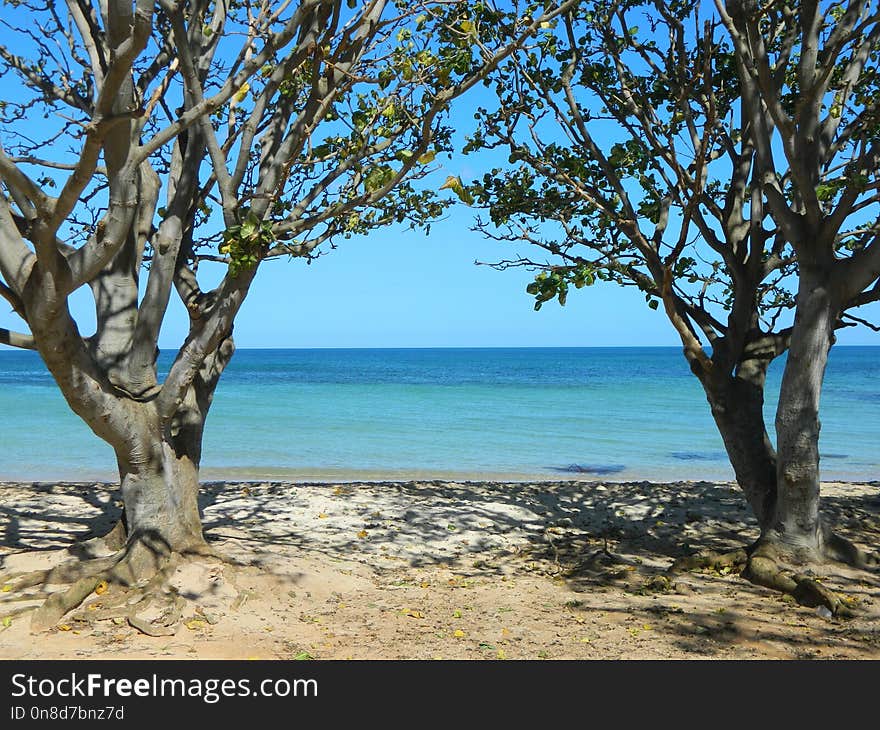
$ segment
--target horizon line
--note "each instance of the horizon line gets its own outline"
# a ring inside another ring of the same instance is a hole
[[[253,350],[437,350],[441,349],[458,350],[501,350],[580,349],[681,349],[682,345],[646,345],[629,344],[625,345],[401,345],[357,346],[337,345],[315,346],[236,346],[236,351]],[[880,348],[880,344],[851,344],[836,344],[830,349],[853,348]],[[39,354],[34,350],[29,350],[0,344],[0,352],[32,352]],[[180,346],[165,346],[159,345],[159,350],[177,350]]]

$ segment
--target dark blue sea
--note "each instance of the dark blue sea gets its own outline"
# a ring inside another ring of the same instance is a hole
[[[729,479],[733,477],[700,387],[677,348],[546,348],[538,349],[342,349],[238,351],[220,383],[206,431],[203,471],[204,478],[321,480],[424,478],[543,478],[598,477],[618,480]],[[0,479],[112,479],[115,475],[115,456],[68,408],[36,353],[2,350],[0,360]],[[822,402],[823,423],[820,446],[824,479],[880,480],[880,347],[838,347],[832,352]],[[766,416],[771,431],[782,363],[777,361],[770,375]],[[174,353],[161,354],[160,366],[166,370]]]

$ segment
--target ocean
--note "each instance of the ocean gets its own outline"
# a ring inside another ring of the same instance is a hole
[[[238,350],[222,379],[207,423],[203,459],[203,479],[272,479],[296,481],[429,478],[446,479],[555,479],[592,477],[619,480],[730,479],[734,478],[699,384],[689,372],[679,348],[583,348],[451,349],[332,349]],[[69,409],[36,353],[2,350],[0,362],[0,478],[10,480],[84,480],[116,478],[114,454]],[[837,347],[832,352],[823,393],[821,441],[823,479],[880,480],[880,347]],[[778,360],[769,374],[766,415],[771,431],[782,366]],[[167,370],[174,353],[167,351],[160,355],[160,369]]]

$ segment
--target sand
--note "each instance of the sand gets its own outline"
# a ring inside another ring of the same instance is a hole
[[[736,485],[710,482],[634,483],[563,481],[518,483],[421,481],[331,484],[212,482],[204,485],[202,503],[207,538],[230,562],[196,559],[181,565],[171,580],[185,600],[184,620],[172,636],[148,637],[121,621],[68,622],[46,633],[32,635],[26,613],[0,625],[0,659],[205,658],[244,659],[664,659],[880,658],[880,574],[826,565],[815,576],[850,597],[856,616],[848,619],[830,618],[724,571],[693,572],[660,579],[676,557],[707,549],[722,551],[744,546],[758,533]],[[118,514],[118,496],[111,485],[87,483],[0,483],[0,574],[46,567],[70,558],[69,548],[77,541],[106,531]],[[875,547],[880,530],[880,482],[824,484],[824,511],[844,535],[867,548]],[[20,591],[0,592],[0,616],[28,604]],[[86,615],[116,590],[87,600]]]

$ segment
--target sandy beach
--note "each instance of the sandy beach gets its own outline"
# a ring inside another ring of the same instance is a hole
[[[747,545],[758,533],[735,484],[706,482],[636,483],[564,481],[518,483],[439,481],[300,484],[277,482],[207,482],[202,490],[203,519],[209,543],[230,560],[194,559],[179,566],[171,581],[185,601],[183,619],[173,635],[150,638],[120,619],[91,620],[114,590],[91,596],[80,610],[47,633],[31,635],[27,614],[13,616],[0,626],[0,659],[86,658],[365,659],[665,659],[880,658],[880,575],[831,565],[815,577],[848,596],[855,618],[830,618],[723,570],[667,574],[675,558],[701,550],[727,551]],[[107,483],[0,483],[0,575],[40,569],[70,558],[69,548],[77,541],[108,531],[118,514],[118,496]],[[880,482],[824,484],[824,510],[843,535],[872,550],[880,537]],[[0,616],[30,605],[27,593],[5,587],[0,596]]]

